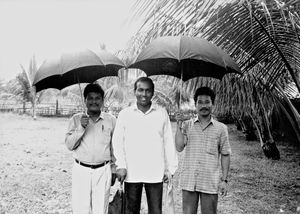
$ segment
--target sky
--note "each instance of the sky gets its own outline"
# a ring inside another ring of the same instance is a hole
[[[101,44],[105,44],[108,51],[112,53],[118,50],[124,49],[127,42],[136,32],[142,20],[129,21],[133,12],[132,9],[135,0],[0,0],[0,80],[8,81],[16,77],[17,74],[22,72],[20,65],[21,63],[28,70],[29,62],[33,55],[36,57],[38,66],[46,59],[65,51],[83,49],[88,48],[93,50],[97,50]]]

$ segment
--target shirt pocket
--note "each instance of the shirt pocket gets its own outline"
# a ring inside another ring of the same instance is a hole
[[[102,134],[103,134],[104,139],[104,143],[109,143],[111,139],[112,132],[112,128],[111,127],[107,127],[103,126]]]
[[[210,154],[211,155],[217,155],[219,150],[218,138],[216,137],[211,137],[210,139],[209,137],[206,143],[206,153]]]
[[[112,130],[112,128],[108,127],[104,127],[103,132],[103,134],[107,136],[111,136]]]

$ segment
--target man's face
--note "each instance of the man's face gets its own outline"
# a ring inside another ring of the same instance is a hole
[[[137,104],[143,106],[147,106],[151,104],[151,100],[153,96],[153,94],[151,86],[148,82],[137,82],[137,87],[135,91],[135,95],[137,100]]]
[[[197,97],[196,106],[197,112],[199,116],[206,117],[210,115],[212,111],[213,105],[212,101],[210,96],[206,95],[200,95]]]
[[[86,104],[88,112],[92,112],[96,113],[100,112],[101,106],[102,108],[103,100],[103,99],[100,93],[91,92],[87,94],[86,100]]]

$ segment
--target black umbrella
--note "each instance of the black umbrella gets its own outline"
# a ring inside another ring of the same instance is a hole
[[[33,86],[35,86],[37,92],[47,88],[51,88],[62,89],[68,86],[78,83],[91,83],[102,77],[111,76],[118,76],[118,70],[126,65],[117,57],[104,50],[96,52],[87,49],[82,51],[61,54],[59,57],[52,59],[46,60],[40,67],[35,75],[33,82]]]
[[[237,64],[232,60],[230,56],[217,46],[204,39],[198,37],[178,36],[167,36],[165,37],[160,37],[154,40],[142,50],[140,54],[137,57],[134,63],[129,66],[129,68],[137,68],[143,70],[148,76],[155,75],[172,75],[185,81],[198,76],[211,77],[221,79],[227,73],[235,73],[242,74]]]
[[[34,77],[33,84],[36,88],[36,92],[46,89],[51,88],[62,89],[68,86],[78,83],[79,85],[83,108],[84,108],[84,103],[81,88],[79,83],[86,83],[91,83],[102,77],[111,76],[118,76],[118,70],[126,66],[119,58],[108,52],[103,50],[96,52],[86,49],[86,50],[61,54],[59,57],[52,59],[46,60],[40,67]]]

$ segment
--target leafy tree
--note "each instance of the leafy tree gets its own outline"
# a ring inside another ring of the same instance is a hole
[[[278,158],[277,149],[272,134],[270,119],[271,112],[281,105],[282,100],[287,98],[283,92],[292,90],[291,85],[295,84],[299,95],[300,89],[299,79],[300,75],[300,41],[299,37],[300,23],[300,1],[254,0],[217,0],[191,1],[165,0],[156,1],[136,0],[136,16],[146,15],[146,18],[139,33],[143,35],[139,44],[145,45],[158,36],[175,35],[182,35],[199,36],[205,38],[226,50],[239,65],[245,75],[241,78],[229,74],[219,83],[211,81],[218,93],[220,101],[217,106],[218,113],[225,113],[231,115],[244,123],[247,123],[245,118],[249,118],[258,131],[263,149],[269,158]],[[294,110],[291,114],[286,111],[296,132],[300,133],[300,117],[298,112]],[[187,88],[191,89],[200,86],[203,82],[194,79]],[[290,110],[295,108],[288,102]]]
[[[31,102],[32,106],[32,115],[35,120],[36,118],[36,103],[38,98],[35,89],[35,87],[32,87],[32,83],[34,79],[34,77],[37,71],[37,68],[35,56],[33,56],[30,60],[29,67],[27,71],[22,64],[21,66],[20,64],[22,71],[22,73],[17,76],[18,81],[24,91],[23,93],[25,94],[26,92],[27,96],[26,101],[27,101]],[[23,102],[24,104],[25,98],[25,97],[24,97]],[[41,95],[42,93],[38,94]]]
[[[30,102],[32,106],[33,111],[32,114],[35,120],[36,117],[35,112],[36,101],[37,102],[39,98],[43,93],[39,93],[39,96],[36,95],[35,90],[31,85],[35,74],[37,69],[36,66],[36,61],[34,56],[33,56],[30,61],[28,70],[25,69],[23,65],[20,65],[22,70],[22,72],[17,75],[16,78],[9,81],[6,86],[5,94],[2,94],[2,97],[5,96],[15,100],[23,103],[23,113],[27,112],[26,111],[26,102]]]

